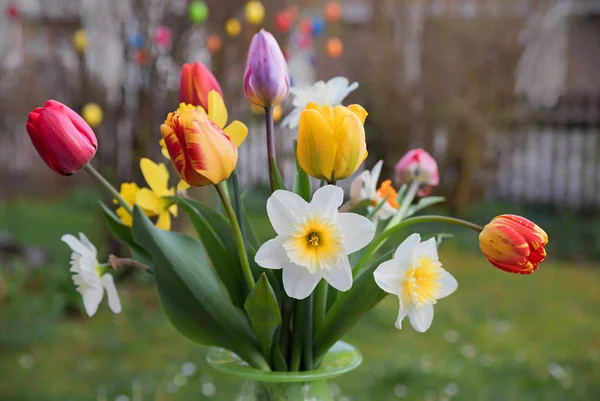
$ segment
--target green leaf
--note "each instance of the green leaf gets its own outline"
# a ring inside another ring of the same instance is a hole
[[[207,254],[213,268],[223,282],[233,303],[239,307],[243,307],[243,301],[245,290],[243,275],[235,244],[231,244],[234,248],[229,248],[227,244],[227,239],[232,237],[233,233],[227,222],[221,222],[224,218],[212,209],[198,201],[194,201],[180,197],[175,198],[178,205],[187,213],[195,228]],[[222,232],[218,233],[210,221],[215,222],[220,221],[216,224],[221,227]],[[201,207],[205,212],[201,212],[198,203],[207,207]],[[211,219],[207,218],[208,213],[212,214]]]
[[[183,334],[192,340],[203,344],[224,347],[234,352],[253,366],[269,370],[268,364],[260,352],[260,348],[249,321],[242,310],[234,306],[223,284],[215,272],[209,265],[204,249],[197,240],[183,234],[161,230],[155,227],[136,205],[134,212],[132,233],[135,241],[150,253],[155,267],[155,277],[160,298],[166,313],[173,325]]]
[[[99,202],[103,217],[112,234],[115,238],[129,246],[133,259],[148,266],[151,271],[152,269],[152,260],[149,254],[135,242],[131,232],[131,228],[123,224],[118,216],[113,213],[104,203]]]
[[[276,371],[288,371],[288,368],[286,358],[282,353],[279,345],[280,341],[281,331],[282,326],[279,326],[276,331],[273,338],[273,342],[271,352],[272,365]]]
[[[255,333],[258,338],[261,348],[267,360],[271,360],[271,352],[274,336],[277,329],[281,325],[282,319],[276,296],[264,272],[260,277],[255,286],[248,296],[244,304],[245,309]]]
[[[413,215],[421,210],[433,205],[440,203],[445,201],[445,197],[439,196],[431,196],[429,197],[421,198],[417,204],[410,206],[407,212],[403,218],[404,219]]]
[[[275,159],[272,159],[271,163],[272,163],[273,170],[274,176],[274,182],[275,190],[281,189],[282,190],[287,190],[283,179],[278,169]]]
[[[296,159],[296,172],[293,189],[295,193],[299,195],[308,202],[310,202],[311,196],[311,189],[310,178],[302,168],[299,163],[297,156],[297,140],[294,140],[293,143],[294,154]]]

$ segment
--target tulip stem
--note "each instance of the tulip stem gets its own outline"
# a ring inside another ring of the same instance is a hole
[[[394,226],[390,228],[385,229],[377,238],[372,241],[355,266],[353,270],[353,274],[355,278],[359,276],[363,267],[384,243],[390,237],[397,232],[406,227],[415,224],[435,222],[447,223],[464,227],[469,228],[480,233],[484,228],[478,225],[461,219],[443,216],[431,215],[426,215],[406,219]]]
[[[242,266],[242,270],[249,290],[250,291],[254,288],[255,282],[250,267],[242,233],[236,214],[232,207],[231,202],[224,187],[224,183],[222,182],[215,185],[215,187],[220,197],[233,229],[233,232],[240,261]]]
[[[125,201],[119,193],[92,165],[88,163],[88,164],[84,165],[84,169],[102,186],[110,193],[131,216],[133,216],[133,211],[129,203]]]
[[[266,125],[266,137],[267,145],[268,161],[269,173],[270,185],[271,193],[275,191],[274,162],[276,162],[275,155],[275,147],[274,124],[273,112],[274,108],[271,106],[267,106],[269,107],[265,107]]]

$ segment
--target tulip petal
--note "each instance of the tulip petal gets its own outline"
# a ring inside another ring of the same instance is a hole
[[[140,168],[146,181],[152,190],[158,196],[164,196],[168,190],[169,173],[165,165],[161,163],[155,163],[151,160],[147,158],[142,158],[140,161]]]
[[[229,136],[232,142],[238,149],[240,145],[244,142],[246,138],[248,133],[248,129],[246,125],[239,121],[235,120],[224,129],[225,134]]]
[[[330,181],[335,178],[332,175],[334,171],[334,163],[336,155],[337,145],[334,130],[324,117],[317,110],[311,109],[306,109],[301,113],[299,123],[298,132],[297,155],[300,165],[309,175],[323,180]]]
[[[353,104],[346,107],[355,114],[359,119],[363,125],[364,125],[368,112],[360,105],[356,104]]]
[[[488,224],[480,234],[479,239],[480,247],[485,256],[489,259],[502,264],[506,264],[525,265],[527,256],[530,254],[529,246],[523,237],[510,226],[493,221]]]
[[[220,127],[218,128],[223,128],[227,122],[228,118],[228,112],[222,97],[217,91],[211,90],[208,95],[208,117]]]

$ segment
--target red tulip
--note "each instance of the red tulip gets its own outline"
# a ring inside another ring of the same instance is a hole
[[[54,171],[62,175],[70,175],[79,170],[93,158],[97,149],[97,139],[92,129],[80,116],[71,109],[58,101],[48,100],[43,107],[39,107],[30,112],[26,125],[27,131],[34,146],[47,165]]]
[[[496,217],[488,224],[484,228],[479,237],[480,248],[490,263],[499,269],[509,272],[521,274],[531,274],[546,257],[544,246],[548,243],[548,236],[545,231],[532,222],[520,216],[506,214]]]
[[[179,102],[196,106],[200,106],[208,111],[208,95],[211,90],[216,90],[223,98],[223,93],[219,84],[212,72],[202,63],[197,62],[195,63],[187,63],[183,65],[181,73],[179,95]]]
[[[439,176],[437,163],[431,155],[422,149],[412,149],[403,156],[395,166],[396,181],[397,185],[408,184],[416,180],[421,184],[418,194],[425,197],[430,191],[432,187],[439,185]]]

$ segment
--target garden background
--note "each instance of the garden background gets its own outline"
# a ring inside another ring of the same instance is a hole
[[[117,316],[104,307],[91,319],[86,316],[68,273],[69,248],[59,240],[64,233],[86,233],[103,253],[125,254],[123,248],[109,238],[96,201],[104,196],[83,173],[67,178],[52,173],[38,157],[24,130],[28,111],[52,97],[79,111],[92,102],[103,110],[102,123],[95,129],[100,145],[94,164],[114,182],[141,181],[138,160],[142,155],[161,162],[158,125],[176,105],[181,63],[200,60],[211,67],[221,84],[230,114],[250,126],[249,138],[241,148],[238,169],[243,185],[253,189],[246,194],[247,206],[268,237],[270,228],[263,215],[267,180],[262,116],[253,114],[241,90],[246,49],[252,34],[262,27],[274,32],[288,58],[293,85],[302,86],[341,75],[360,84],[344,104],[361,103],[369,112],[366,127],[369,155],[365,168],[383,158],[385,178],[391,178],[394,163],[410,148],[424,147],[440,165],[440,185],[433,194],[447,197],[438,212],[466,218],[482,224],[506,210],[533,220],[549,234],[548,258],[532,276],[509,275],[493,268],[478,251],[476,237],[459,230],[441,246],[440,260],[459,282],[459,291],[438,305],[432,329],[423,334],[394,328],[397,306],[391,298],[380,305],[346,337],[363,352],[365,361],[358,370],[334,382],[337,400],[586,400],[600,400],[600,269],[600,79],[600,3],[592,0],[340,0],[340,19],[329,21],[323,0],[263,1],[265,17],[255,26],[246,21],[245,2],[238,0],[206,0],[208,15],[201,22],[186,0],[0,0],[0,300],[0,400],[111,400],[115,401],[233,399],[240,384],[217,374],[204,363],[205,350],[180,337],[163,316],[150,278],[138,272],[123,271],[116,280],[125,310]],[[293,158],[289,144],[296,133],[277,126],[280,168],[287,179],[293,174]],[[295,5],[299,14],[286,29],[276,18]],[[241,20],[242,32],[234,37],[224,28],[231,17]],[[333,53],[327,43],[335,36],[344,44],[341,54]],[[212,191],[196,190],[193,194],[212,204]],[[79,30],[85,31],[85,47],[72,39]],[[190,224],[181,216],[175,227],[185,232]],[[167,27],[168,41],[156,34]],[[283,106],[284,115],[292,108],[290,99]]]

